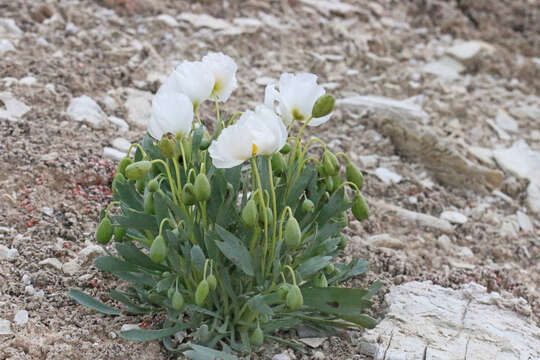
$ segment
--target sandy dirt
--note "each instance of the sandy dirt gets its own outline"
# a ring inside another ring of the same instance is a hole
[[[103,157],[103,151],[117,136],[138,142],[145,129],[136,123],[125,104],[131,88],[152,94],[177,61],[198,59],[210,51],[221,51],[233,57],[239,65],[239,87],[225,106],[226,111],[240,110],[263,102],[264,85],[284,72],[314,72],[337,99],[357,94],[403,99],[414,97],[430,117],[425,125],[441,138],[450,140],[457,151],[476,163],[480,162],[465,150],[470,146],[494,149],[509,146],[523,138],[533,150],[540,151],[540,118],[518,118],[519,130],[501,140],[487,122],[502,108],[508,112],[522,106],[540,106],[540,3],[525,0],[395,1],[342,0],[350,8],[327,8],[313,0],[230,1],[119,0],[47,1],[14,0],[0,3],[0,18],[12,19],[23,33],[0,32],[0,38],[8,39],[17,49],[0,56],[0,93],[7,92],[32,108],[18,120],[0,119],[0,244],[19,251],[13,259],[0,259],[0,318],[10,320],[12,335],[0,335],[0,360],[45,359],[172,359],[158,342],[143,344],[124,341],[116,336],[123,324],[141,324],[150,328],[158,325],[159,318],[106,317],[82,308],[65,295],[73,286],[98,296],[118,284],[111,276],[98,272],[88,260],[72,273],[39,262],[52,257],[64,264],[78,257],[78,252],[92,244],[98,213],[111,199],[110,186],[116,163]],[[474,281],[496,291],[505,291],[522,298],[531,306],[530,320],[540,323],[540,216],[526,207],[527,181],[507,173],[498,193],[485,193],[439,183],[421,161],[401,156],[390,139],[383,135],[376,117],[350,106],[337,107],[331,122],[309,132],[327,141],[334,151],[346,151],[359,166],[364,156],[376,155],[377,165],[365,167],[365,192],[372,203],[372,216],[361,224],[351,220],[345,257],[358,256],[370,260],[369,274],[351,282],[364,287],[378,279],[384,283],[372,315],[384,316],[383,296],[390,286],[413,280],[430,280],[447,288]],[[457,39],[485,41],[495,51],[475,58],[457,78],[449,81],[421,71],[424,65],[441,57]],[[65,113],[71,99],[85,94],[95,99],[107,115],[126,119],[130,129],[121,133],[109,122],[101,130],[73,120]],[[374,200],[438,218],[445,209],[466,214],[468,222],[454,225],[450,233],[406,221],[375,205]],[[357,352],[357,334],[328,339],[321,348],[294,355],[299,359],[311,359],[318,350],[328,359],[366,359]],[[374,174],[377,167],[387,168],[403,177],[398,184],[385,184]],[[288,350],[270,343],[256,357],[264,359]],[[526,232],[516,218],[518,210],[527,215],[534,229]],[[30,321],[22,326],[13,322],[15,312],[27,309]],[[393,241],[390,245],[375,244],[370,236],[387,233]],[[190,22],[192,14],[211,15],[206,26],[199,20]],[[177,24],[164,21],[163,14],[169,15]]]

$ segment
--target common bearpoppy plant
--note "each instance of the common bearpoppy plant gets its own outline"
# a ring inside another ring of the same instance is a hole
[[[367,271],[367,262],[357,258],[346,264],[339,260],[348,240],[341,232],[348,224],[348,209],[360,222],[368,217],[369,210],[361,193],[363,175],[344,153],[333,154],[321,139],[302,140],[307,125],[319,125],[331,119],[334,98],[323,90],[314,74],[283,74],[278,84],[267,87],[265,104],[229,117],[219,111],[219,102],[226,101],[237,86],[235,62],[227,55],[211,53],[198,62],[183,62],[170,76],[154,97],[147,133],[140,143],[131,146],[136,152],[120,161],[112,185],[114,199],[103,212],[96,233],[97,242],[106,245],[114,238],[115,251],[97,259],[94,264],[99,270],[112,273],[122,280],[120,288],[109,291],[106,304],[78,290],[71,290],[68,295],[85,306],[108,315],[124,313],[156,315],[161,329],[137,329],[119,332],[123,338],[141,341],[160,339],[169,351],[183,353],[192,358],[231,358],[259,349],[267,341],[276,341],[300,347],[300,343],[283,336],[286,330],[302,325],[329,332],[339,328],[374,327],[375,321],[364,312],[372,304],[369,299],[379,287],[377,283],[369,290],[344,287],[340,284]],[[217,109],[213,135],[207,131],[199,117],[199,103],[214,100]],[[322,154],[309,150],[315,144],[322,145]],[[184,341],[179,343],[173,337],[182,331]]]

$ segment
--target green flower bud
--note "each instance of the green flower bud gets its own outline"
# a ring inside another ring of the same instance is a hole
[[[321,179],[322,178],[326,177],[328,175],[325,170],[323,163],[323,161],[322,161],[317,165],[317,169],[318,175]]]
[[[333,176],[337,174],[338,174],[340,164],[337,158],[334,154],[329,151],[325,151],[323,155],[322,164],[323,162],[324,172],[328,175]]]
[[[96,239],[98,243],[102,244],[106,244],[111,240],[113,233],[113,226],[108,216],[105,216],[101,221],[97,228],[96,233]]]
[[[315,103],[312,110],[312,116],[313,118],[317,118],[325,116],[331,113],[334,107],[334,103],[335,101],[333,97],[329,94],[325,94],[321,96],[320,96]]]
[[[173,286],[169,288],[167,294],[168,298],[171,299],[172,299],[172,295],[173,296],[175,291],[175,287]]]
[[[204,324],[200,326],[196,333],[196,338],[203,342],[208,340],[210,336],[208,325]]]
[[[128,157],[124,157],[124,158],[120,160],[116,173],[125,176],[125,171],[127,166],[133,163],[133,160]]]
[[[303,297],[300,288],[296,285],[292,285],[288,292],[288,293],[286,297],[286,304],[289,309],[293,310],[297,310],[301,308],[303,304]]]
[[[196,305],[201,306],[203,306],[209,292],[209,285],[207,281],[208,280],[203,279],[199,284],[196,289],[195,296],[195,301]]]
[[[287,165],[283,157],[280,153],[274,153],[271,158],[271,163],[273,172],[276,174],[281,174],[286,170],[287,166]]]
[[[363,186],[364,180],[362,173],[355,165],[350,162],[349,161],[346,167],[346,179],[351,182],[355,184],[358,188],[360,190],[361,190]]]
[[[126,229],[121,226],[116,226],[113,231],[115,240],[118,242],[122,242],[124,239],[126,233]]]
[[[278,288],[277,291],[278,294],[281,299],[285,300],[290,289],[291,285],[286,283],[281,283]]]
[[[159,185],[158,181],[154,178],[155,179],[150,180],[147,185],[149,191],[153,193],[154,192],[155,192],[159,189]]]
[[[167,253],[167,248],[164,237],[160,235],[158,235],[154,240],[151,245],[149,254],[152,261],[156,263],[160,263],[164,260],[165,260]]]
[[[328,282],[326,277],[323,272],[319,277],[317,277],[314,282],[315,287],[324,288],[328,287]]]
[[[291,146],[287,143],[280,149],[280,153],[284,154],[284,155],[288,154],[291,150]]]
[[[337,190],[342,183],[343,183],[343,180],[340,174],[335,174],[337,175],[332,176],[333,184],[334,185],[332,191],[333,192],[337,191]]]
[[[211,195],[211,186],[205,174],[201,173],[197,175],[197,176],[194,183],[194,195],[197,201],[201,202],[209,200]]]
[[[329,274],[330,274],[334,273],[335,269],[335,268],[334,264],[331,263],[327,265],[324,269],[325,272]]]
[[[149,191],[145,191],[143,199],[143,204],[144,212],[147,214],[154,214],[155,210],[153,193]]]
[[[209,276],[208,276],[206,280],[207,280],[209,287],[210,290],[213,291],[217,288],[217,281],[216,277],[212,274]]]
[[[211,139],[206,139],[202,138],[200,144],[200,150],[204,151],[205,150],[209,147],[211,143]]]
[[[353,199],[352,212],[354,216],[355,216],[357,220],[362,221],[366,219],[369,215],[369,209],[367,204],[363,196],[359,193],[357,193],[354,197]]]
[[[306,198],[303,202],[302,204],[302,208],[304,212],[310,212],[314,211],[314,204],[311,200]]]
[[[338,220],[341,221],[344,227],[348,226],[349,222],[349,220],[348,215],[346,211],[343,211],[341,214],[341,218]]]
[[[154,304],[157,305],[161,305],[162,301],[162,297],[157,293],[155,292],[151,292],[148,296],[149,301]]]
[[[194,194],[194,189],[193,184],[189,183],[186,183],[183,188],[182,193],[182,199],[185,205],[190,206],[196,203],[196,200]]]
[[[246,226],[250,227],[254,227],[257,223],[258,219],[258,212],[256,203],[254,199],[250,199],[246,204],[243,209],[241,213],[241,217]]]
[[[181,311],[184,305],[184,298],[182,294],[177,290],[173,293],[172,297],[171,302],[174,309],[178,311]]]
[[[176,141],[175,137],[170,134],[164,134],[161,140],[158,142],[157,146],[159,149],[162,155],[166,158],[171,158],[175,157],[176,151]]]
[[[297,221],[294,217],[289,217],[285,227],[284,237],[286,246],[290,249],[296,249],[301,243],[301,230],[299,225]]]
[[[325,179],[325,184],[326,190],[330,193],[332,193],[334,190],[334,181],[332,176],[327,176]]]
[[[126,177],[131,180],[136,180],[144,178],[144,177],[152,167],[152,163],[150,161],[146,160],[142,160],[131,164],[126,167],[125,172]]]
[[[171,276],[171,273],[168,271],[164,271],[161,275],[162,278],[167,278]]]
[[[251,344],[256,346],[260,346],[263,344],[264,340],[264,335],[262,329],[258,326],[254,331],[251,336],[250,339]]]

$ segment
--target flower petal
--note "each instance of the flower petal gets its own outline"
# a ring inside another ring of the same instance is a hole
[[[193,118],[193,106],[190,100],[186,95],[179,93],[173,93],[162,91],[157,93],[152,102],[152,115],[148,127],[150,134],[158,139],[165,133],[169,132],[175,135],[179,134],[187,134],[191,129]]]
[[[213,74],[215,82],[214,83],[213,94],[217,96],[218,100],[224,102],[229,98],[233,90],[237,89],[237,81],[236,77],[237,65],[232,58],[222,53],[214,53],[212,52],[203,57],[202,62],[209,72]]]
[[[164,83],[160,89],[160,91],[171,92],[176,92],[183,93],[189,97],[193,104],[197,104],[198,105],[209,98],[213,89],[215,80],[212,72],[201,62],[194,62],[184,61],[174,70]]]

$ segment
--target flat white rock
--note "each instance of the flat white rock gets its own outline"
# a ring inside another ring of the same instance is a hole
[[[279,353],[281,354],[277,354],[272,357],[272,360],[291,360],[291,357],[286,353]]]
[[[412,120],[419,120],[423,122],[427,121],[429,118],[428,114],[422,109],[422,107],[412,101],[400,100],[377,96],[367,95],[369,96],[354,96],[338,100],[335,102],[340,105],[356,106],[361,110],[369,110],[373,112],[375,116],[379,118],[392,117],[406,118]]]
[[[126,89],[127,98],[125,104],[128,114],[127,119],[129,123],[134,124],[146,128],[147,124],[152,112],[151,105],[152,100],[153,96],[150,92],[143,91],[131,88]]]
[[[8,247],[4,245],[0,245],[0,260],[5,259],[10,260],[16,258],[19,254],[16,248],[9,248]]]
[[[81,122],[85,121],[92,127],[96,129],[100,129],[104,128],[107,122],[107,117],[98,104],[91,97],[84,95],[79,97],[72,99],[67,109],[67,113],[72,120],[76,121]]]
[[[468,147],[468,152],[474,156],[474,157],[483,162],[489,165],[495,165],[495,163],[493,157],[493,150],[491,149],[480,147],[475,146],[472,146]]]
[[[360,341],[360,352],[379,360],[414,360],[418,359],[455,360],[460,359],[479,360],[492,359],[517,360],[536,359],[540,358],[540,330],[529,318],[508,309],[523,306],[523,299],[504,297],[495,292],[488,293],[484,287],[474,283],[466,284],[456,291],[427,282],[410,282],[392,288],[385,298],[390,307],[383,320],[373,329],[365,332]]]
[[[62,265],[62,270],[65,274],[72,275],[73,275],[80,271],[81,267],[76,260],[72,260],[68,262],[67,262]]]
[[[535,121],[537,121],[540,117],[540,107],[534,106],[520,106],[522,107],[518,107],[509,109],[510,113],[514,116],[521,119],[529,119]]]
[[[121,328],[121,331],[126,331],[140,329],[139,325],[137,324],[123,324]]]
[[[358,159],[359,165],[364,169],[376,167],[378,162],[378,156],[376,155],[366,155],[364,156],[359,156]]]
[[[500,128],[507,131],[512,132],[518,132],[519,128],[518,123],[505,111],[501,109],[499,109],[496,115],[495,124]]]
[[[330,13],[334,13],[344,15],[360,11],[359,8],[350,4],[337,1],[317,0],[300,0],[303,4],[309,5],[315,8],[327,16]]]
[[[14,35],[22,35],[23,31],[18,27],[16,23],[13,19],[5,18],[0,18],[0,33],[4,33]]]
[[[484,53],[493,53],[496,49],[491,45],[481,41],[466,41],[453,46],[447,49],[447,53],[452,56],[459,60],[464,61],[473,60],[471,59],[477,58]]]
[[[453,79],[459,77],[461,72],[465,71],[465,67],[458,61],[450,57],[442,57],[440,60],[428,63],[422,68],[423,72],[432,74],[438,76],[442,78]]]
[[[531,233],[535,230],[530,219],[526,214],[520,211],[516,212],[517,219],[521,229],[526,232]]]
[[[402,176],[396,173],[391,171],[387,168],[379,167],[374,172],[377,177],[383,182],[388,185],[396,183],[398,183],[402,180]]]
[[[117,149],[109,147],[104,147],[103,150],[103,157],[107,159],[110,159],[115,161],[119,161],[126,156],[126,152],[125,151],[121,151]]]
[[[443,211],[440,216],[440,218],[449,221],[450,223],[459,224],[465,224],[468,220],[467,216],[455,211]]]
[[[524,178],[528,179],[532,182],[536,182],[540,181],[540,152],[531,150],[528,145],[524,140],[520,140],[513,145],[512,147],[505,149],[494,150],[493,153],[496,161],[502,169],[520,178]]]
[[[126,153],[129,149],[131,145],[131,142],[128,140],[124,138],[122,138],[118,137],[120,138],[115,138],[112,142],[113,147],[117,149]]]
[[[57,270],[61,270],[62,268],[62,264],[58,259],[54,258],[48,258],[39,262],[39,265],[44,266],[49,266]]]
[[[197,27],[204,27],[209,28],[215,30],[219,30],[230,31],[237,28],[225,20],[218,18],[216,18],[206,14],[198,14],[183,12],[179,17],[179,19],[187,22]]]
[[[15,314],[14,319],[14,323],[17,325],[23,325],[27,323],[28,321],[28,311],[24,310],[20,310]]]
[[[96,257],[100,256],[105,255],[105,251],[102,247],[98,245],[93,244],[86,247],[79,251],[78,256],[78,257],[81,261],[81,265],[85,265],[91,263]]]
[[[4,319],[0,319],[0,335],[10,335],[12,334],[11,327],[10,329],[11,324],[9,320]]]
[[[129,128],[129,126],[125,120],[117,117],[115,116],[109,116],[108,119],[111,123],[115,125],[119,130],[123,131],[127,131]]]
[[[9,40],[5,39],[0,39],[0,55],[3,55],[10,51],[12,52],[16,51],[16,49],[12,43]]]
[[[173,17],[170,15],[166,14],[162,14],[158,16],[157,17],[156,19],[160,22],[170,27],[178,27],[179,25],[178,21]]]
[[[0,119],[4,119],[12,121],[16,121],[26,113],[30,110],[30,107],[15,98],[11,93],[7,92],[0,92],[0,100],[4,105],[4,107],[0,106]]]
[[[526,201],[529,208],[539,216],[540,216],[540,182],[532,182],[528,185],[527,192],[527,199]]]

